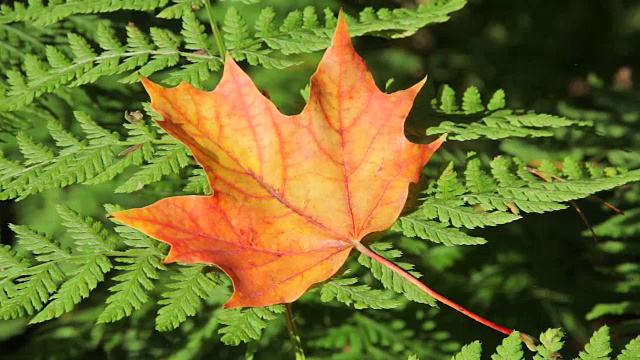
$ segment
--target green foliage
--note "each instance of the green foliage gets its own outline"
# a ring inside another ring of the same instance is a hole
[[[585,346],[585,348],[575,360],[608,360],[613,359],[608,356],[611,351],[608,327],[604,326],[594,333],[589,342]],[[538,347],[538,353],[533,358],[537,360],[562,358],[559,352],[562,348],[562,344],[559,340],[563,334],[556,329],[550,329],[540,336],[541,343]],[[521,350],[522,345],[518,332],[514,332],[503,340],[502,344],[496,348],[496,352],[491,357],[492,360],[523,360],[529,358]],[[463,347],[460,352],[453,356],[451,360],[457,360],[480,359],[482,354],[481,344],[477,341]],[[625,360],[640,356],[638,345],[640,338],[639,336],[626,345],[626,347],[616,359],[619,360]]]
[[[267,321],[275,319],[278,315],[284,313],[284,306],[280,305],[272,305],[272,306],[253,308],[241,309],[226,309],[220,312],[219,316],[219,320],[224,326],[219,331],[222,335],[221,340],[226,344],[234,346],[244,342],[259,339],[262,334],[262,330],[268,325]]]
[[[132,314],[133,310],[139,310],[149,299],[147,292],[153,289],[155,285],[153,280],[160,278],[159,271],[167,269],[160,261],[163,253],[158,242],[129,227],[120,225],[114,229],[127,248],[124,252],[124,256],[116,257],[115,261],[119,264],[114,267],[122,273],[112,278],[117,284],[109,288],[112,293],[106,300],[107,305],[97,319],[98,323],[117,321]],[[117,207],[107,206],[108,212],[121,210]],[[168,316],[164,318],[172,318]]]
[[[344,304],[351,305],[357,309],[371,308],[372,309],[385,309],[394,308],[399,305],[398,301],[391,297],[390,293],[375,289],[371,289],[368,285],[354,285],[359,281],[355,278],[339,278],[324,284],[321,288],[321,301],[326,302],[335,300]]]
[[[480,227],[495,226],[511,222],[522,218],[521,213],[542,213],[566,208],[565,202],[586,197],[596,192],[611,189],[624,184],[640,180],[639,170],[618,173],[612,170],[606,177],[603,172],[586,173],[581,171],[571,171],[576,165],[575,160],[568,158],[560,166],[568,180],[546,182],[543,178],[534,176],[521,160],[504,157],[496,157],[489,163],[490,173],[483,168],[482,163],[472,152],[468,157],[463,180],[453,168],[453,163],[449,163],[441,175],[425,192],[426,197],[421,205],[413,212],[398,219],[391,229],[410,237],[415,236],[448,246],[482,244],[486,242],[483,238],[466,234],[457,228],[473,229]],[[589,169],[598,170],[594,166]]]
[[[71,32],[67,34],[68,50],[47,45],[42,53],[29,53],[24,55],[21,69],[16,68],[6,71],[7,90],[4,98],[0,98],[0,111],[14,111],[24,107],[43,94],[55,92],[64,87],[74,87],[95,82],[105,76],[130,74],[119,79],[125,83],[136,82],[139,74],[147,76],[160,71],[169,71],[168,84],[177,84],[182,79],[198,86],[210,76],[210,72],[219,70],[223,62],[222,54],[216,53],[202,23],[189,7],[196,4],[184,1],[165,9],[157,16],[167,18],[181,18],[182,30],[180,36],[166,29],[152,27],[145,31],[130,23],[126,28],[126,41],[122,44],[116,31],[107,24],[101,23],[91,38]],[[226,46],[235,60],[247,60],[250,64],[274,68],[285,68],[299,63],[280,56],[314,52],[327,47],[336,19],[334,13],[327,8],[324,12],[325,22],[321,25],[314,7],[288,13],[282,23],[277,23],[275,10],[268,7],[262,11],[252,29],[236,8],[232,7],[226,12],[223,29]],[[384,9],[377,11],[367,7],[360,15],[360,20],[352,26],[351,35],[358,36],[373,33],[395,37],[409,36],[425,25],[446,21],[449,13],[459,9],[465,4],[465,0],[448,0],[428,3],[414,10],[398,9],[391,11]],[[137,2],[122,0],[103,0],[99,1],[71,1],[45,6],[39,0],[26,7],[17,2],[13,8],[5,4],[0,10],[0,24],[37,19],[39,24],[50,24],[73,14],[90,13],[107,13],[123,9],[144,10],[163,8],[169,0],[144,0]]]
[[[440,98],[433,101],[432,106],[445,120],[440,122],[438,126],[427,128],[427,135],[448,134],[448,139],[462,141],[486,138],[493,140],[516,137],[548,137],[554,134],[552,129],[560,127],[575,126],[588,126],[593,124],[589,121],[573,120],[557,116],[545,114],[539,114],[517,110],[505,109],[505,94],[503,90],[499,90],[494,93],[485,108],[482,102],[481,95],[476,87],[469,87],[463,94],[461,107],[457,103],[455,91],[449,86],[445,85],[442,90]]]
[[[158,304],[163,305],[158,311],[158,315],[156,318],[156,329],[163,331],[172,330],[179,326],[187,317],[195,315],[200,306],[200,299],[206,299],[221,282],[218,273],[207,272],[207,267],[203,265],[198,265],[181,268],[180,274],[172,277],[173,283],[166,286],[171,290],[163,294],[164,298]]]
[[[522,346],[520,337],[520,333],[518,331],[514,331],[514,332],[504,339],[501,345],[496,348],[496,353],[491,356],[491,360],[512,360],[522,358],[524,354],[522,350]]]

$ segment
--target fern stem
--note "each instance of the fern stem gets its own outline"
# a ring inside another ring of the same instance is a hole
[[[285,314],[288,331],[290,337],[294,348],[295,354],[295,360],[305,360],[306,358],[302,346],[301,342],[294,319],[292,310],[290,302],[285,304]]]
[[[219,52],[222,60],[224,62],[226,55],[226,49],[224,43],[223,38],[217,24],[214,19],[211,5],[210,0],[205,0],[205,5],[208,18]]]
[[[440,294],[426,285],[391,261],[378,254],[359,242],[354,241],[353,244],[357,250],[395,272],[431,296],[435,299],[480,323],[502,333],[508,335],[515,331],[514,330],[498,324],[475,313]],[[520,337],[530,350],[535,351],[536,349],[537,339],[525,333],[520,333]]]

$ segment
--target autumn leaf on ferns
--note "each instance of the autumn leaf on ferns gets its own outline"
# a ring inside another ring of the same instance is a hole
[[[353,48],[344,19],[341,15],[333,39],[312,78],[308,103],[299,115],[285,116],[256,87],[246,73],[228,56],[221,82],[212,92],[201,91],[184,82],[173,88],[165,88],[144,78],[143,83],[151,98],[151,106],[163,117],[158,122],[167,132],[188,146],[205,171],[214,194],[210,196],[180,196],[165,198],[147,207],[116,212],[111,215],[118,220],[172,245],[165,262],[208,263],[217,265],[233,280],[234,292],[224,307],[259,306],[295,301],[313,284],[326,280],[342,266],[350,252],[367,234],[389,228],[399,215],[406,201],[409,183],[417,181],[422,169],[444,138],[427,145],[412,144],[404,137],[404,121],[424,80],[405,90],[386,95],[378,89],[364,61]]]

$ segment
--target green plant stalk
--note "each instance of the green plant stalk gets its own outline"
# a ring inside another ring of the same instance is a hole
[[[484,325],[507,335],[511,334],[514,330],[498,324],[475,313],[469,310],[440,294],[426,285],[391,261],[378,254],[359,242],[355,241],[352,243],[357,250],[395,272],[437,300]],[[520,332],[520,338],[531,351],[536,351],[536,346],[539,342],[537,339],[525,333]]]
[[[216,43],[219,53],[224,64],[226,56],[226,49],[224,43],[223,38],[215,20],[214,20],[212,8],[210,0],[205,0],[205,6],[208,18]]]
[[[290,303],[285,303],[285,314],[288,331],[290,337],[294,348],[295,356],[295,360],[304,360],[306,359],[299,335],[298,334],[293,315],[292,309]]]

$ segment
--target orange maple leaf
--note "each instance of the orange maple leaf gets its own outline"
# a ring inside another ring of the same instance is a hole
[[[167,132],[187,145],[204,169],[214,192],[213,196],[180,196],[165,198],[147,207],[116,212],[111,215],[118,220],[172,246],[165,261],[212,263],[221,268],[233,281],[234,293],[224,307],[255,306],[292,302],[298,298],[313,284],[326,280],[342,266],[351,250],[367,234],[389,228],[399,215],[406,201],[409,183],[417,181],[424,165],[445,138],[441,138],[428,145],[413,144],[404,137],[404,121],[424,80],[405,90],[387,94],[378,89],[366,64],[353,48],[344,18],[340,16],[333,40],[312,77],[308,103],[299,115],[285,116],[258,90],[246,73],[227,55],[222,81],[212,92],[202,91],[184,82],[173,88],[165,88],[143,77],[143,83],[151,98],[151,105],[163,118],[157,122]]]

